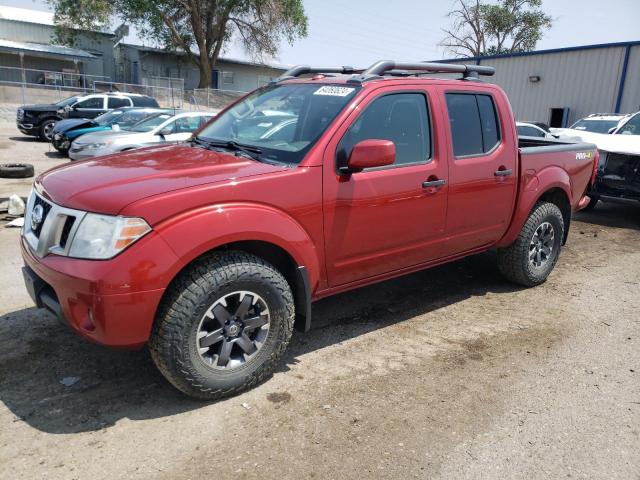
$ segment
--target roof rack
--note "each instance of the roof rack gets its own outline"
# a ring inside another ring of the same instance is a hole
[[[349,74],[356,74],[361,73],[366,69],[357,69],[351,66],[331,67],[311,67],[307,65],[297,65],[288,70],[282,75],[276,79],[273,83],[295,78],[301,75],[308,74],[322,74],[326,73]]]
[[[353,74],[353,78],[348,81],[352,83],[362,83],[371,80],[383,78],[384,75],[397,76],[409,76],[432,73],[462,73],[465,80],[477,80],[479,75],[490,76],[494,75],[495,71],[493,67],[475,65],[449,64],[433,62],[419,62],[415,63],[397,62],[389,60],[382,60],[372,64],[368,69],[358,69],[350,66],[334,67],[311,67],[307,65],[299,65],[291,68],[271,83],[276,83],[298,77],[305,74],[322,74],[326,73]]]
[[[413,63],[397,62],[389,60],[382,60],[373,64],[360,75],[354,78],[353,81],[361,83],[370,80],[380,78],[384,75],[398,75],[403,76],[414,75],[422,73],[463,73],[463,79],[470,80],[477,80],[480,75],[490,76],[494,75],[495,71],[493,67],[474,65],[450,64],[431,62],[421,62]]]

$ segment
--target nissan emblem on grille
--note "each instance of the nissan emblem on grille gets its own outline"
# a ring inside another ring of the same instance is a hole
[[[34,208],[31,215],[31,230],[34,230],[33,231],[37,230],[39,226],[43,219],[44,213],[44,209],[42,205],[41,204],[37,204]]]

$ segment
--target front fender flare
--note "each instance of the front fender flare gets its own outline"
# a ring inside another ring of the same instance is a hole
[[[515,241],[528,218],[531,211],[535,205],[544,194],[554,189],[561,189],[566,196],[568,204],[571,204],[572,195],[571,186],[571,180],[567,172],[562,168],[555,166],[550,166],[536,173],[529,173],[524,170],[519,195],[518,193],[517,202],[510,226],[505,234],[496,246],[500,247],[504,247],[508,246]]]
[[[317,286],[320,278],[320,263],[316,246],[304,228],[286,213],[273,207],[261,204],[243,203],[229,203],[227,204],[218,204],[187,211],[167,221],[158,224],[155,229],[173,250],[184,265],[188,264],[196,258],[209,251],[231,243],[243,241],[261,241],[275,245],[288,253],[298,266],[305,266],[312,292]]]

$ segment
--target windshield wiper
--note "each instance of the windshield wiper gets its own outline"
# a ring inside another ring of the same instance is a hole
[[[210,148],[218,148],[230,150],[234,152],[241,152],[253,159],[260,161],[261,159],[262,150],[256,147],[241,144],[234,141],[230,141],[222,142],[205,140],[196,136],[192,141],[197,144]]]

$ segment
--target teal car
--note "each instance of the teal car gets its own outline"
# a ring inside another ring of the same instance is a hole
[[[125,130],[153,115],[160,113],[172,113],[174,109],[167,109],[136,107],[126,107],[115,110],[111,110],[93,119],[77,118],[65,119],[57,122],[54,127],[52,133],[52,144],[57,151],[64,154],[68,154],[69,147],[75,139],[85,134],[110,130]]]

